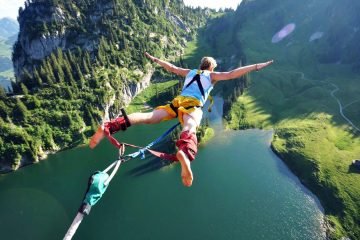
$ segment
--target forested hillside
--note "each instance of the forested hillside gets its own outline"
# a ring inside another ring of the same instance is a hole
[[[230,22],[238,22],[234,41],[241,46],[248,64],[271,59],[275,61],[271,67],[252,75],[250,86],[237,100],[226,117],[230,127],[235,129],[253,127],[275,129],[275,135],[272,144],[273,149],[288,165],[307,187],[319,197],[328,220],[328,236],[333,239],[349,238],[360,239],[360,175],[358,170],[351,165],[353,159],[360,159],[360,111],[359,98],[360,80],[359,73],[360,51],[358,42],[360,41],[360,2],[353,0],[338,1],[320,0],[308,0],[299,2],[294,0],[276,1],[257,0],[253,1],[244,0]]]
[[[2,171],[16,169],[22,164],[36,162],[49,151],[54,151],[81,143],[88,138],[101,120],[105,112],[117,113],[131,98],[148,85],[153,72],[153,66],[145,60],[144,50],[162,58],[177,61],[186,43],[196,36],[196,29],[202,26],[212,11],[185,7],[182,1],[157,0],[152,1],[112,0],[85,0],[79,1],[34,0],[25,2],[25,8],[19,10],[20,34],[12,52],[17,84],[13,84],[14,94],[8,97],[0,87],[0,163]],[[160,72],[158,78],[162,77]]]

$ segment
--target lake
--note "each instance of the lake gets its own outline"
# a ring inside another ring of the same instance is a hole
[[[216,131],[216,137],[200,148],[197,159],[192,163],[194,178],[193,187],[185,188],[180,179],[180,164],[166,164],[161,160],[152,158],[131,160],[121,166],[104,196],[83,221],[73,239],[128,239],[135,240],[154,239],[159,240],[210,239],[253,239],[279,240],[298,239],[325,239],[322,209],[318,201],[299,181],[270,149],[272,131],[253,130],[239,131],[224,130],[218,118],[211,117],[211,122]],[[51,155],[45,161],[21,169],[16,172],[0,176],[0,239],[62,239],[73,219],[82,200],[90,174],[95,171],[104,169],[117,158],[117,151],[106,139],[94,151],[86,147],[80,147]],[[144,146],[159,136],[176,122],[172,121],[153,126],[136,126],[116,135],[120,140]]]

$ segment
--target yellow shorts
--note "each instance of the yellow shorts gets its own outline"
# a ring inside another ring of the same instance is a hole
[[[170,104],[169,104],[162,106],[157,107],[156,109],[164,109],[170,115],[162,120],[169,120],[178,117],[178,119],[183,126],[183,115],[186,114],[190,115],[196,122],[198,126],[200,123],[202,116],[201,104],[199,100],[193,97],[177,96],[177,97],[173,99],[171,103],[176,109],[177,107],[177,113],[174,111]]]

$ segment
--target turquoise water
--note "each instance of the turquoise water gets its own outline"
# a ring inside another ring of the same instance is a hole
[[[217,126],[216,135],[205,147],[201,147],[197,158],[192,165],[195,178],[192,188],[185,188],[181,182],[179,164],[165,165],[163,161],[157,159],[135,160],[123,164],[103,197],[81,224],[74,239],[129,239],[133,240],[156,239],[268,239],[324,239],[324,231],[322,227],[323,215],[321,208],[312,194],[301,185],[298,180],[272,152],[269,147],[272,131],[251,130],[243,131],[225,131]],[[94,151],[84,146],[49,156],[48,160],[22,169],[16,172],[0,176],[0,239],[62,239],[73,219],[80,204],[87,185],[88,176],[96,170],[102,170],[116,158],[116,151],[107,141],[103,141]],[[121,139],[141,145],[146,145],[175,122],[167,122],[154,126],[136,126],[121,134]]]

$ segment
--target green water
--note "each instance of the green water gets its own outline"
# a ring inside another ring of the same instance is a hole
[[[177,163],[168,166],[156,159],[134,160],[122,165],[103,198],[92,210],[90,215],[83,220],[74,239],[125,239],[129,240],[160,239],[237,239],[323,239],[322,219],[323,215],[318,204],[311,193],[307,191],[276,156],[270,150],[271,131],[250,130],[246,131],[225,131],[220,129],[213,140],[199,150],[198,158],[192,164],[195,179],[192,188],[183,187],[180,178],[180,167]],[[102,170],[116,158],[116,151],[107,141],[103,141],[95,150],[83,147],[61,152],[51,156],[45,161],[10,174],[0,176],[0,239],[62,239],[74,217],[81,201],[87,184],[87,178],[94,170]],[[145,145],[174,123],[167,122],[156,126],[136,126],[121,134],[122,139],[132,143]]]

